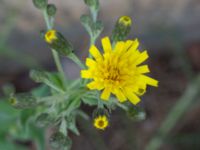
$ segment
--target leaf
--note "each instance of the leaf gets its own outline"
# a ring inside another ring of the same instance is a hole
[[[94,38],[95,37],[96,38],[100,35],[103,30],[104,27],[102,21],[100,21],[98,20],[97,22],[93,24],[92,29]]]
[[[78,110],[74,113],[76,113],[76,115],[78,115],[84,119],[86,120],[90,120],[89,119],[88,113],[87,115],[84,111],[80,110]]]
[[[80,19],[81,23],[89,34],[91,35],[92,33],[92,18],[90,16],[86,15],[82,15]]]
[[[20,111],[15,109],[11,106],[10,105],[10,104],[3,100],[1,100],[0,103],[0,124],[1,122],[0,129],[0,135],[8,131],[8,130],[15,122],[18,117],[19,117]]]
[[[10,141],[6,140],[1,140],[0,143],[0,150],[28,150],[23,147],[18,145],[17,145]]]
[[[36,127],[33,122],[29,124],[29,134],[30,134],[32,139],[35,140],[37,148],[37,150],[45,150],[45,130],[40,128]]]
[[[32,70],[30,73],[30,76],[35,82],[40,83],[44,83],[50,87],[52,88],[50,89],[58,92],[64,93],[64,85],[63,85],[61,80],[58,74],[45,72],[45,71],[36,70]]]
[[[98,97],[97,97],[95,92],[90,92],[86,93],[82,98],[82,101],[86,104],[90,106],[94,106],[98,104]]]
[[[47,73],[48,77],[48,81],[49,80],[55,85],[61,89],[63,89],[64,91],[65,87],[66,86],[64,86],[61,78],[59,73]]]
[[[76,126],[76,121],[74,113],[72,116],[72,114],[66,118],[67,124],[68,129],[71,130],[74,134],[79,135],[80,135],[79,131]]]
[[[81,103],[81,99],[78,97],[74,99],[72,99],[74,98],[70,99],[70,103],[68,105],[67,110],[67,114],[69,114],[74,110],[80,107]]]
[[[46,85],[42,84],[42,85],[36,88],[32,89],[31,93],[36,97],[42,97],[50,95],[49,94],[49,87]]]

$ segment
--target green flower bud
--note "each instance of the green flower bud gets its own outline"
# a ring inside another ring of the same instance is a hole
[[[47,7],[47,12],[48,16],[53,17],[55,16],[57,9],[55,5],[53,4],[48,4]]]
[[[30,75],[29,75],[31,79],[32,79],[36,82],[38,83],[43,82],[47,79],[48,79],[48,76],[46,72],[38,70],[31,70],[30,73]]]
[[[15,93],[15,89],[14,85],[13,85],[9,83],[8,83],[4,85],[3,85],[2,89],[3,93],[5,96],[9,96],[10,94]]]
[[[132,21],[130,17],[128,16],[124,16],[120,17],[116,23],[115,27],[112,33],[112,40],[116,42],[117,41],[121,41],[125,40],[125,39],[128,35],[130,32],[131,27],[132,23]]]
[[[46,127],[51,124],[53,120],[50,115],[51,114],[46,113],[42,113],[44,114],[39,115],[36,120],[36,125],[41,128]]]
[[[63,133],[59,132],[57,132],[53,134],[50,138],[50,143],[51,147],[57,150],[70,149],[72,145],[72,140],[68,137],[66,137]]]
[[[35,7],[39,9],[43,9],[47,7],[48,0],[32,0]]]
[[[37,100],[32,94],[28,93],[21,93],[23,94],[11,95],[9,99],[10,104],[14,106],[16,108],[22,109],[31,108],[37,106]]]
[[[94,8],[96,10],[100,9],[99,8],[99,0],[84,0],[85,4],[92,8]]]
[[[46,42],[48,43],[50,47],[56,51],[61,55],[67,56],[68,55],[71,53],[72,53],[73,49],[72,44],[66,39],[65,39],[63,35],[55,30],[50,30],[46,32],[44,37]]]
[[[137,106],[130,106],[128,110],[127,109],[127,114],[130,119],[137,121],[141,121],[145,119],[146,118],[146,114],[143,109]]]

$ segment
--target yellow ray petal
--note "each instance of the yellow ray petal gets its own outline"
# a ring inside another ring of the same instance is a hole
[[[131,49],[131,47],[133,43],[133,41],[131,40],[127,40],[125,43],[125,47],[124,47],[127,51],[130,47]]]
[[[147,51],[145,51],[140,54],[138,59],[136,60],[135,65],[137,65],[143,62],[149,57]]]
[[[130,50],[132,50],[132,51],[137,49],[139,45],[139,43],[138,39],[134,39],[136,40],[132,41],[132,46],[131,44]]]
[[[142,83],[143,84],[139,83],[141,84],[137,85],[137,90],[135,92],[137,95],[142,96],[146,91],[146,84]]]
[[[127,100],[125,96],[120,89],[116,89],[115,88],[114,93],[119,101],[122,102],[126,101]]]
[[[101,99],[104,100],[109,100],[109,99],[111,92],[110,88],[105,88],[102,93],[101,95]]]
[[[106,37],[102,39],[102,43],[103,49],[105,53],[109,53],[112,52],[112,48],[110,40],[108,37]]]
[[[141,75],[140,80],[145,83],[152,86],[158,87],[158,81],[150,77],[143,75]]]
[[[114,50],[115,53],[120,56],[122,53],[126,51],[125,47],[124,49],[125,43],[121,41],[120,41],[116,43]]]
[[[150,72],[149,67],[148,69],[148,65],[145,65],[137,67],[137,71],[140,73],[146,73]]]
[[[86,66],[91,67],[95,67],[97,63],[95,62],[97,61],[92,60],[94,59],[88,58],[86,60]]]
[[[89,89],[94,90],[94,89],[101,90],[104,88],[102,84],[96,81],[93,81],[89,83],[88,82],[87,86]]]
[[[140,98],[133,93],[131,89],[126,88],[124,91],[125,94],[128,99],[131,103],[135,105],[140,102]]]
[[[91,71],[87,70],[81,70],[81,77],[84,78],[92,78],[93,77]]]
[[[102,59],[102,56],[98,49],[97,50],[96,46],[92,45],[89,51],[92,56],[97,60],[100,59]]]

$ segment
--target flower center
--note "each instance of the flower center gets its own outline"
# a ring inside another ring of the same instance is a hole
[[[119,69],[115,67],[115,68],[110,67],[108,68],[106,73],[104,73],[104,80],[108,82],[110,84],[117,84],[121,81],[120,77],[120,73]]]
[[[102,120],[101,119],[98,123],[99,128],[100,127],[104,127],[104,121]]]

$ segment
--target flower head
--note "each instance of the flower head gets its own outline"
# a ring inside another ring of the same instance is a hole
[[[114,30],[112,32],[112,40],[115,42],[120,41],[124,41],[130,32],[132,23],[132,19],[128,16],[121,16],[116,22]]]
[[[62,55],[66,56],[70,54],[73,50],[72,44],[59,32],[53,29],[52,29],[50,30],[49,30],[45,33],[44,38],[47,43],[50,47],[56,51],[61,55]]]
[[[94,127],[96,127],[98,129],[103,130],[108,127],[109,122],[107,116],[105,115],[101,115],[103,116],[96,116],[98,117],[94,118],[94,122],[93,123]]]
[[[125,25],[126,26],[131,26],[132,22],[131,18],[128,16],[123,16],[121,17],[120,17],[118,22]]]
[[[55,40],[57,39],[57,32],[54,30],[50,30],[46,32],[45,37],[46,42],[50,44]]]
[[[146,90],[146,86],[149,85],[154,86],[158,86],[158,81],[149,77],[143,74],[150,72],[150,71],[147,65],[139,65],[144,62],[148,57],[147,51],[139,52],[138,47],[139,43],[137,39],[133,41],[129,40],[124,42],[122,41],[117,42],[113,50],[109,39],[110,38],[106,37],[102,39],[102,44],[104,52],[102,55],[99,50],[93,45],[89,50],[93,58],[87,58],[86,61],[87,70],[82,70],[81,73],[82,78],[88,78],[93,80],[86,86],[91,90],[102,90],[101,99],[108,100],[111,94],[115,95],[120,102],[124,102],[128,99],[132,104],[137,104],[140,100],[139,96],[144,94]]]

